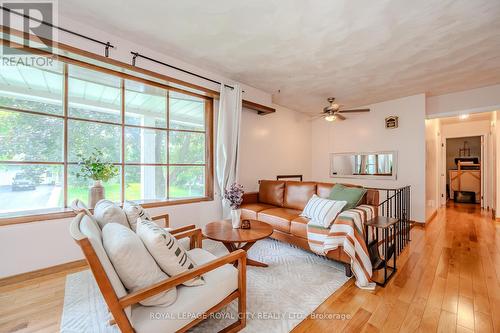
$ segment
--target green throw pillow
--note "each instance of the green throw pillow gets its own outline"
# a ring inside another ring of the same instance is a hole
[[[351,209],[357,207],[359,203],[363,197],[367,190],[363,188],[351,187],[347,187],[341,184],[335,184],[332,189],[330,194],[329,199],[336,200],[347,201],[347,203],[344,207],[343,210]]]

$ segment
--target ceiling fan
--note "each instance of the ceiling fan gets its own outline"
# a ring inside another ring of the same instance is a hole
[[[324,108],[323,111],[319,117],[321,117],[328,121],[332,122],[338,119],[339,120],[344,120],[347,118],[341,114],[344,113],[367,112],[371,111],[369,110],[371,109],[358,109],[340,110],[342,106],[336,103],[335,102],[335,97],[331,97],[327,99],[330,104],[330,105]]]

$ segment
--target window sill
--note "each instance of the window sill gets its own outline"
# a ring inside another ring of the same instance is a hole
[[[71,208],[62,208],[58,209],[52,209],[28,211],[10,214],[11,215],[4,214],[0,214],[0,227],[3,226],[35,222],[42,222],[52,220],[68,218],[76,216],[75,215]],[[137,202],[145,208],[152,208],[178,205],[209,201],[213,201],[213,198],[209,197],[204,197],[200,198],[190,198],[156,202]],[[7,215],[4,217],[1,215]]]

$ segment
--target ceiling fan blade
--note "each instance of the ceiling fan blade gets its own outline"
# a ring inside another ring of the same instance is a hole
[[[346,113],[363,112],[370,112],[370,109],[351,109],[347,110],[341,110],[337,112]]]
[[[345,117],[339,113],[336,113],[335,115],[337,119],[342,120],[346,120],[346,117]]]

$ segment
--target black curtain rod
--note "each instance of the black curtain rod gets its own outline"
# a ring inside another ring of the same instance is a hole
[[[135,66],[136,58],[138,57],[157,63],[168,67],[182,72],[202,79],[221,85],[223,84],[220,82],[206,77],[189,71],[183,69],[166,63],[149,57],[143,55],[137,52],[130,52],[133,56],[132,61],[132,65]],[[234,87],[226,84],[223,85],[226,87],[232,89],[234,89]]]
[[[103,42],[99,40],[81,34],[61,27],[53,25],[53,24],[45,21],[34,18],[26,14],[22,14],[18,12],[12,10],[6,7],[2,6],[0,6],[1,9],[10,13],[23,17],[56,29],[60,30],[64,32],[69,33],[74,35],[91,41],[105,46],[105,54],[107,58],[109,55],[109,51],[108,53],[109,48],[114,48],[114,46],[109,42]]]

